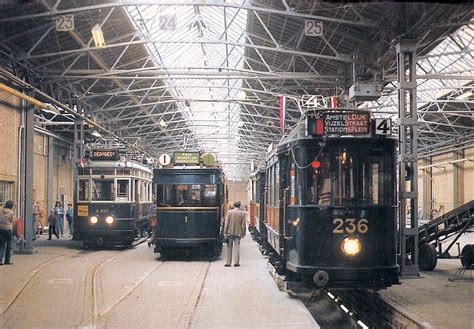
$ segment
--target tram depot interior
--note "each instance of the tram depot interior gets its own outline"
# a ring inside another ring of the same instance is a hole
[[[472,2],[340,2],[281,0],[156,1],[0,0],[0,206],[11,200],[22,231],[13,238],[12,266],[0,266],[0,328],[105,327],[203,328],[398,327],[472,328],[474,324],[474,224],[474,31]],[[246,213],[247,235],[240,243],[240,267],[223,268],[228,250],[223,231],[224,219],[237,200]],[[101,205],[94,207],[94,188],[110,178],[110,198],[110,205],[106,228],[130,222],[132,236],[122,239],[118,229],[97,237],[90,229],[92,216],[102,225]],[[48,214],[57,202],[74,204],[74,237],[65,218],[64,235],[48,240]],[[37,201],[45,211],[38,237],[33,231],[33,215]],[[378,299],[391,311],[367,311],[359,301]],[[42,313],[52,313],[59,303],[66,316],[57,323]],[[198,189],[199,203],[183,205],[186,193]],[[193,224],[184,229],[170,229],[178,215]],[[211,255],[194,255],[195,247],[211,247]],[[320,299],[329,295],[336,306],[325,309]],[[186,180],[189,174],[201,175],[197,181]],[[154,230],[149,219],[155,215],[158,229]],[[114,161],[112,170],[100,160]],[[357,256],[360,249],[366,260],[354,260]],[[132,303],[130,297],[136,298],[143,307]],[[202,223],[214,215],[218,221]],[[202,172],[210,169],[208,181]],[[382,320],[376,314],[391,314]],[[203,227],[215,234],[206,236]],[[69,310],[80,304],[80,311]]]

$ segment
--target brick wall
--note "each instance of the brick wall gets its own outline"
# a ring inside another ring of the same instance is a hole
[[[0,162],[0,180],[3,181],[14,182],[13,190],[14,192],[13,198],[16,199],[18,163],[18,143],[19,129],[21,122],[21,113],[19,110],[20,102],[19,98],[10,95],[0,91],[0,136],[2,155]]]
[[[21,122],[20,98],[16,97],[0,91],[0,136],[2,155],[0,162],[0,181],[5,181],[14,182],[14,195],[13,197],[16,201],[16,192],[18,181],[18,151],[19,129]],[[55,140],[53,174],[53,197],[58,200],[62,194],[67,195],[68,201],[72,201],[73,190],[73,186],[72,182],[73,178],[72,172],[73,164],[69,156],[70,150],[68,145],[61,141]],[[40,201],[45,209],[52,207],[54,200],[47,204],[47,196],[48,144],[49,137],[39,133],[35,133],[34,140],[34,161],[33,168],[34,172],[33,193],[33,197],[35,201]]]

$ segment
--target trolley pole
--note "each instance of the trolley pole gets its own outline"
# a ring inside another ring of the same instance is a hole
[[[417,172],[417,113],[416,90],[417,86],[416,75],[416,40],[410,39],[401,39],[396,48],[397,55],[398,89],[399,139],[398,162],[399,186],[399,244],[401,276],[419,276],[418,261],[418,195]]]

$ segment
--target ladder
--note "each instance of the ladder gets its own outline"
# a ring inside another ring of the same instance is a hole
[[[443,215],[423,225],[418,228],[418,245],[420,246],[426,243],[431,243],[435,240],[439,247],[438,257],[450,257],[448,253],[449,250],[464,232],[469,232],[470,227],[474,226],[474,200],[471,201],[459,207],[454,209]],[[449,245],[443,253],[441,250],[441,242],[449,238],[457,233],[457,237]]]

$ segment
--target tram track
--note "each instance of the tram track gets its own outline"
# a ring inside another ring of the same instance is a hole
[[[160,267],[164,264],[164,262],[160,262],[151,269],[143,276],[123,295],[117,300],[106,308],[101,312],[97,312],[97,297],[95,293],[94,298],[94,310],[95,314],[94,318],[105,321],[107,320],[107,315],[117,306],[121,303],[128,297],[148,278]]]
[[[313,316],[323,328],[327,328],[340,327],[345,316],[347,325],[353,328],[425,328],[425,324],[404,312],[385,299],[376,291],[364,289],[344,290],[313,289],[305,288],[287,290],[290,294],[295,295],[303,301],[305,305]],[[333,314],[328,316],[328,303],[334,305],[330,308]],[[322,307],[327,309],[321,312]]]
[[[153,323],[158,327],[169,327],[192,328],[197,309],[202,296],[206,279],[210,269],[211,261],[203,262],[190,262],[184,258],[185,262],[165,259],[151,268],[137,280],[117,299],[100,310],[96,307],[97,312],[93,322],[87,325],[87,327],[103,328],[114,327],[119,323],[123,325],[130,325],[127,315],[131,308],[135,309],[137,298],[151,301],[143,305],[141,312],[142,319],[138,320],[148,324]],[[98,287],[100,279],[98,274],[96,285]],[[138,326],[140,322],[133,322]],[[158,314],[167,314],[162,317]],[[95,302],[98,305],[97,298]]]
[[[21,287],[14,296],[7,304],[5,308],[0,312],[0,317],[4,317],[5,314],[9,311],[19,298],[21,295],[36,276],[49,266],[61,260],[72,257],[76,256],[80,251],[70,254],[65,254],[59,255],[42,263],[30,273],[30,275],[27,279],[22,285]]]
[[[211,261],[209,261],[205,270],[205,274],[200,286],[198,295],[193,307],[192,311],[186,323],[185,328],[188,329],[192,328],[194,318],[196,314],[196,310],[198,306],[200,299],[201,299],[204,286],[209,270],[211,263]]]

